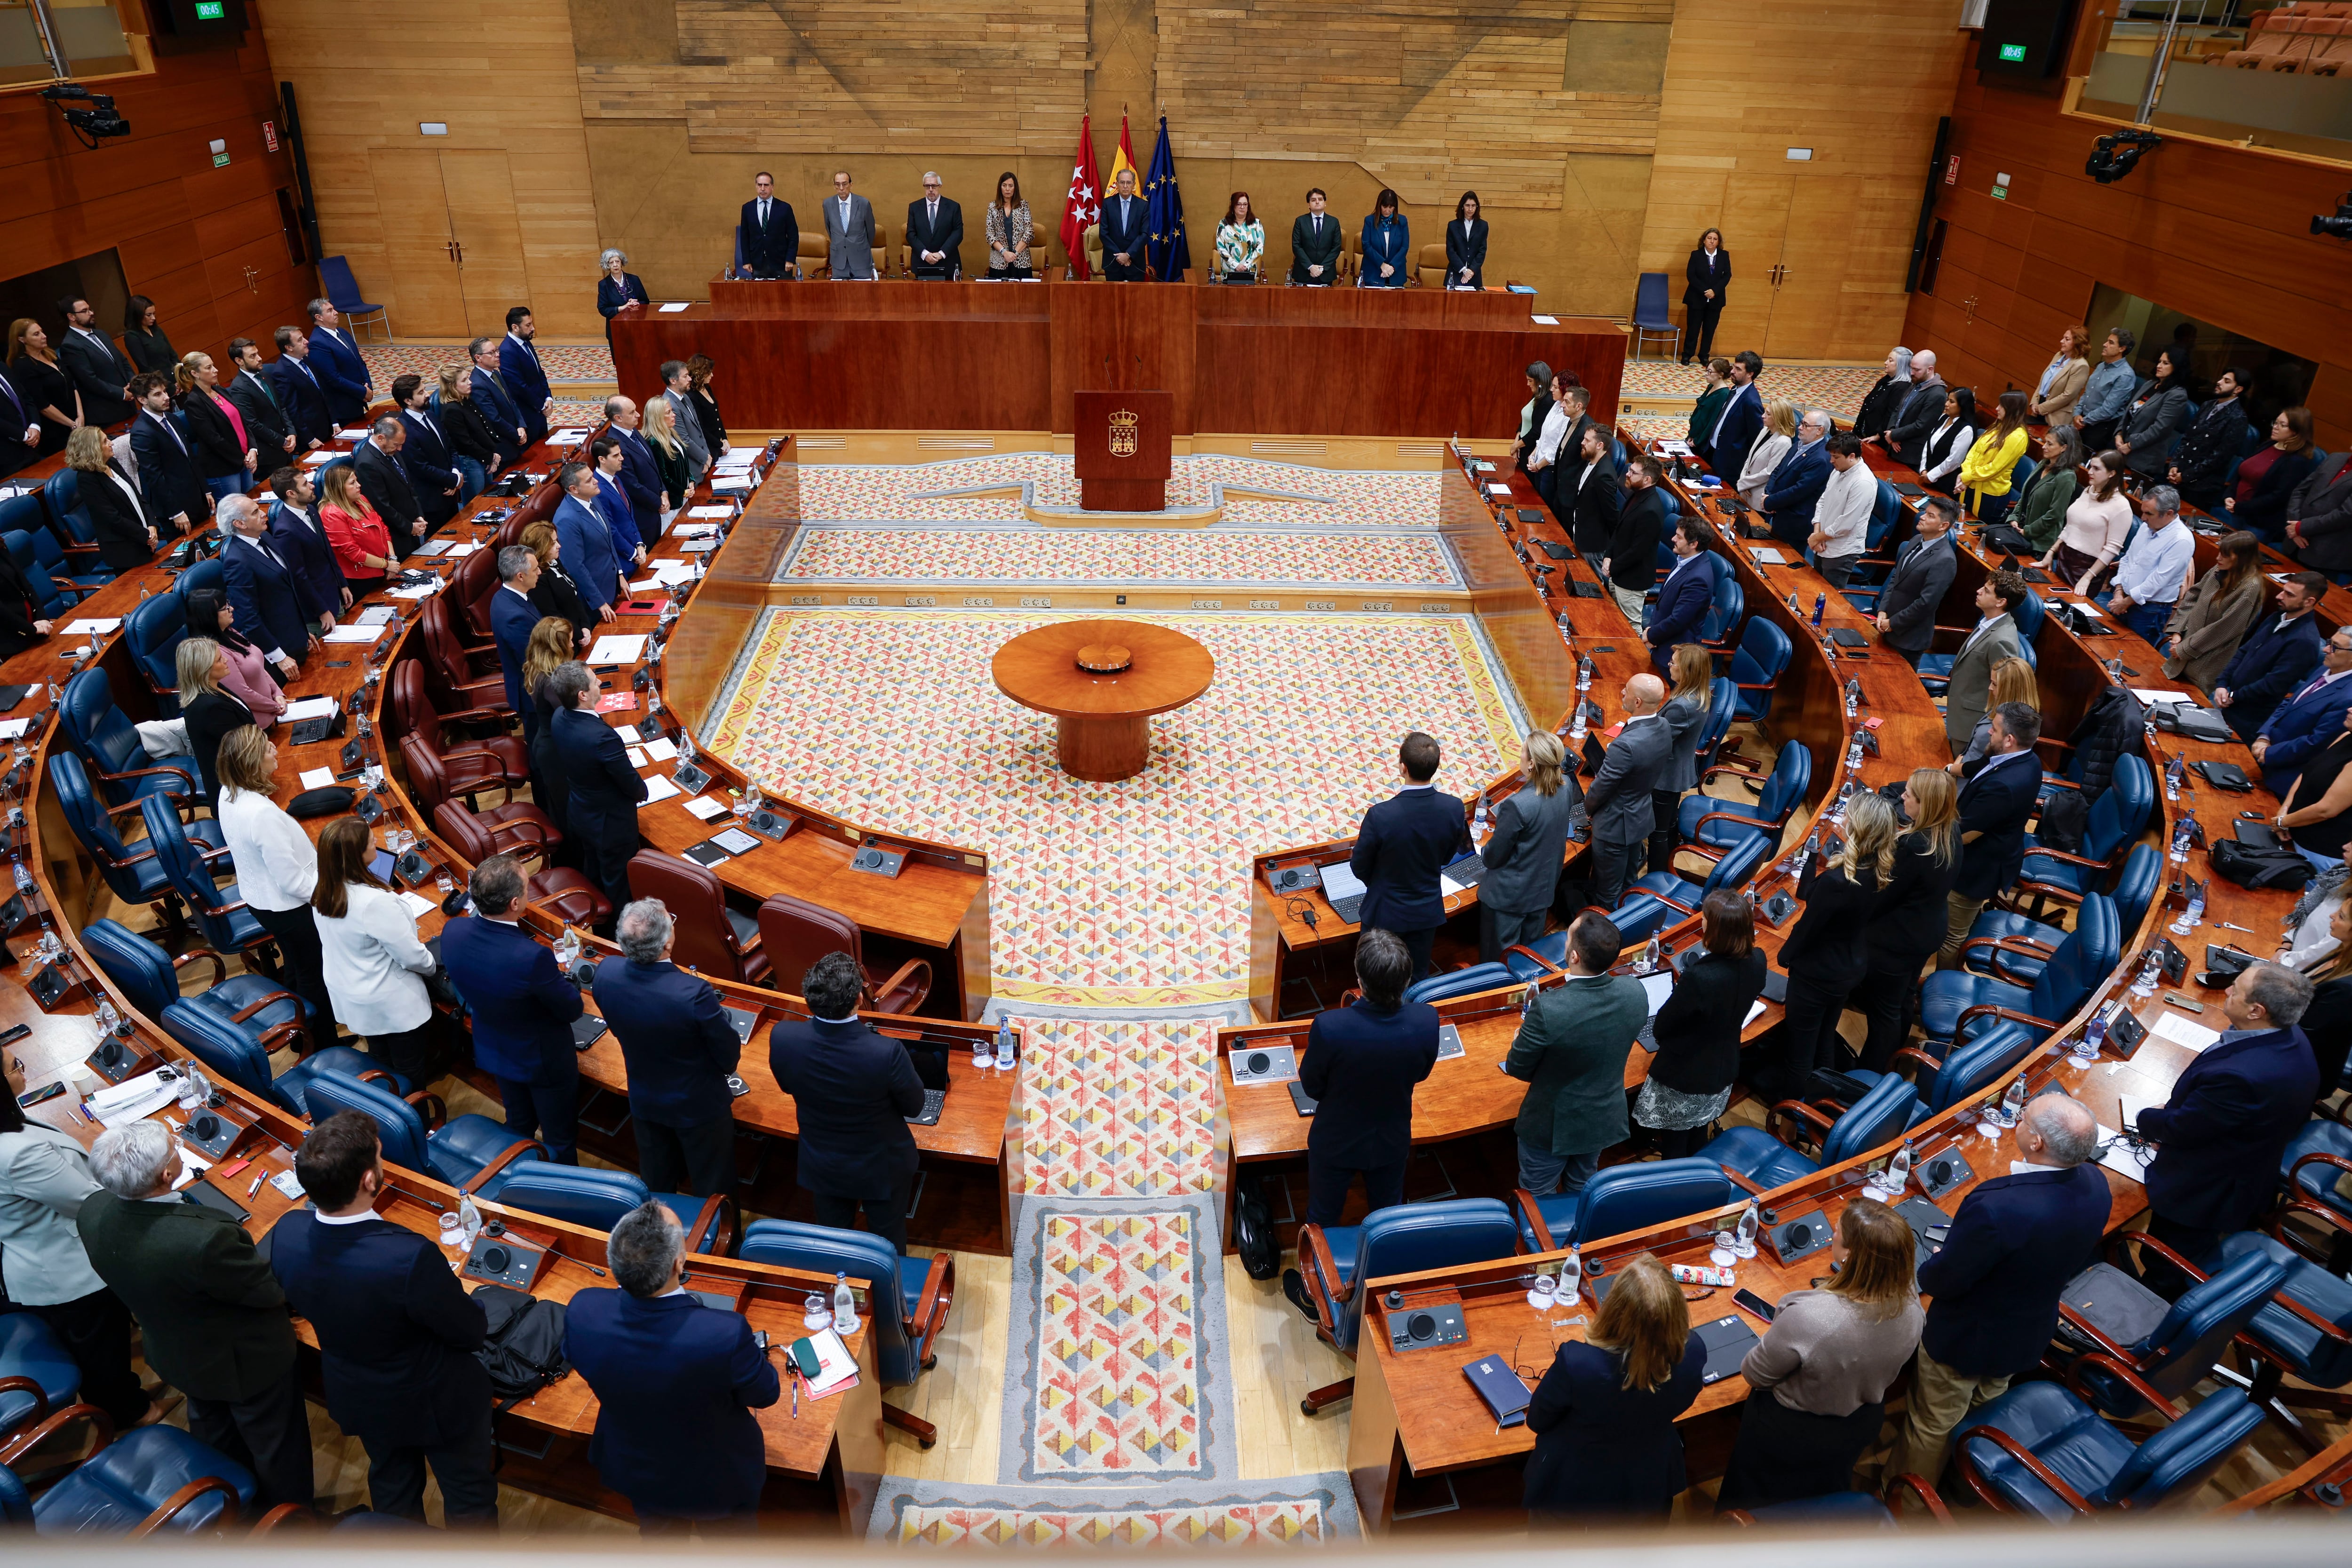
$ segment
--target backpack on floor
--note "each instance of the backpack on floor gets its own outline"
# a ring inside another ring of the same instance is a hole
[[[1259,1179],[1237,1176],[1234,1209],[1234,1243],[1247,1275],[1255,1280],[1274,1279],[1280,1269],[1280,1247]]]

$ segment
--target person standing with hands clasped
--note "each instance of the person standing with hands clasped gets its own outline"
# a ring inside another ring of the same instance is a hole
[[[1881,796],[1867,793],[1857,795],[1850,805],[1843,843],[1817,867],[1809,858],[1796,890],[1806,910],[1782,945],[1780,961],[1790,978],[1779,1058],[1756,1075],[1758,1089],[1768,1101],[1802,1096],[1811,1072],[1838,1068],[1842,1043],[1839,1028],[1847,996],[1864,980],[1868,969],[1872,910],[1895,874],[1899,830],[1893,806]]]
[[[1633,1112],[1635,1121],[1654,1133],[1661,1157],[1673,1160],[1693,1154],[1706,1139],[1710,1125],[1727,1108],[1739,1066],[1742,1028],[1763,987],[1769,965],[1764,952],[1754,946],[1754,915],[1745,894],[1719,888],[1702,900],[1703,946],[1684,967],[1652,1025],[1656,1049]]]
[[[1577,919],[1567,934],[1567,983],[1541,994],[1521,1025],[1502,1069],[1529,1084],[1516,1121],[1520,1185],[1539,1196],[1559,1191],[1580,1193],[1598,1168],[1601,1153],[1629,1133],[1622,1071],[1630,1051],[1649,1014],[1645,993],[1639,981],[1608,973],[1622,948],[1619,929],[1605,917],[1589,910]]]
[[[1682,1289],[1654,1256],[1645,1252],[1626,1264],[1595,1313],[1585,1340],[1559,1343],[1528,1406],[1527,1426],[1538,1439],[1526,1466],[1524,1500],[1536,1528],[1610,1529],[1631,1523],[1664,1523],[1675,1498],[1688,1486],[1682,1436],[1675,1423],[1700,1394],[1707,1351],[1692,1330]]]
[[[1418,731],[1409,733],[1398,748],[1402,785],[1395,795],[1370,807],[1363,818],[1349,861],[1350,869],[1367,887],[1358,911],[1360,926],[1391,931],[1402,938],[1413,964],[1408,982],[1428,973],[1434,936],[1446,919],[1439,879],[1442,869],[1473,849],[1463,801],[1435,788],[1431,782],[1442,761],[1436,739]]]
[[[1549,731],[1532,731],[1525,737],[1522,761],[1527,783],[1496,807],[1493,831],[1481,854],[1486,870],[1479,881],[1482,962],[1499,962],[1504,950],[1542,936],[1562,868],[1570,825],[1583,793],[1567,769],[1565,748]]]

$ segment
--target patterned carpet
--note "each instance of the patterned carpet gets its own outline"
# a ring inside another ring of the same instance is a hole
[[[1215,1020],[1212,1018],[1149,1020],[1033,1016],[1025,1019],[1033,1056],[1023,1070],[1023,1166],[1015,1193],[1066,1198],[1148,1198],[1209,1189],[1213,1173]]]
[[[1074,1546],[1102,1548],[1174,1546],[1246,1548],[1318,1546],[1360,1533],[1348,1478],[1334,1474],[1235,1489],[1203,1497],[1181,1487],[1161,1487],[1122,1502],[1072,1501],[1066,1488],[992,1488],[980,1496],[945,1497],[935,1484],[887,1485],[878,1499],[869,1534],[874,1539],[908,1546],[1014,1547]]]
[[[804,465],[799,469],[803,517],[811,521],[885,521],[898,522],[1011,521],[1024,519],[1023,486],[1031,505],[1053,509],[1076,509],[1080,493],[1071,458],[1042,452],[1015,452],[908,466]],[[1165,496],[1170,510],[1223,505],[1230,524],[1323,523],[1433,527],[1437,521],[1438,474],[1331,470],[1214,454],[1176,458]]]
[[[1456,562],[1441,538],[1389,529],[1354,531],[1318,527],[1294,532],[1242,532],[1221,528],[1182,531],[1046,529],[1024,525],[935,527],[913,538],[897,526],[803,527],[777,573],[777,581],[866,584],[916,580],[1041,585],[1173,582],[1214,585],[1272,584],[1343,588],[1459,588],[1464,584]]]
[[[360,346],[378,388],[387,387],[392,378],[404,373],[436,378],[442,367],[465,362],[464,347],[457,343],[402,343],[387,344],[361,342]],[[568,385],[612,386],[616,374],[609,351],[604,343],[565,344],[535,340],[533,345],[552,386],[560,389]]]

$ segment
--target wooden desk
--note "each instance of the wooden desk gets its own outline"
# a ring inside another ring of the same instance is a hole
[[[1074,777],[1093,782],[1114,782],[1140,773],[1149,759],[1150,716],[1185,706],[1207,690],[1214,677],[1215,660],[1198,641],[1169,626],[1119,620],[1060,621],[1020,635],[1000,647],[992,662],[992,677],[998,689],[1013,701],[1056,717],[1058,764]]]

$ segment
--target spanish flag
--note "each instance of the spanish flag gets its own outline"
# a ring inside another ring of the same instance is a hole
[[[1143,179],[1143,172],[1134,154],[1126,114],[1123,109],[1121,127],[1118,149],[1111,169],[1108,172],[1102,190],[1106,193],[1115,192],[1118,174],[1123,169],[1133,171],[1139,189]]]

